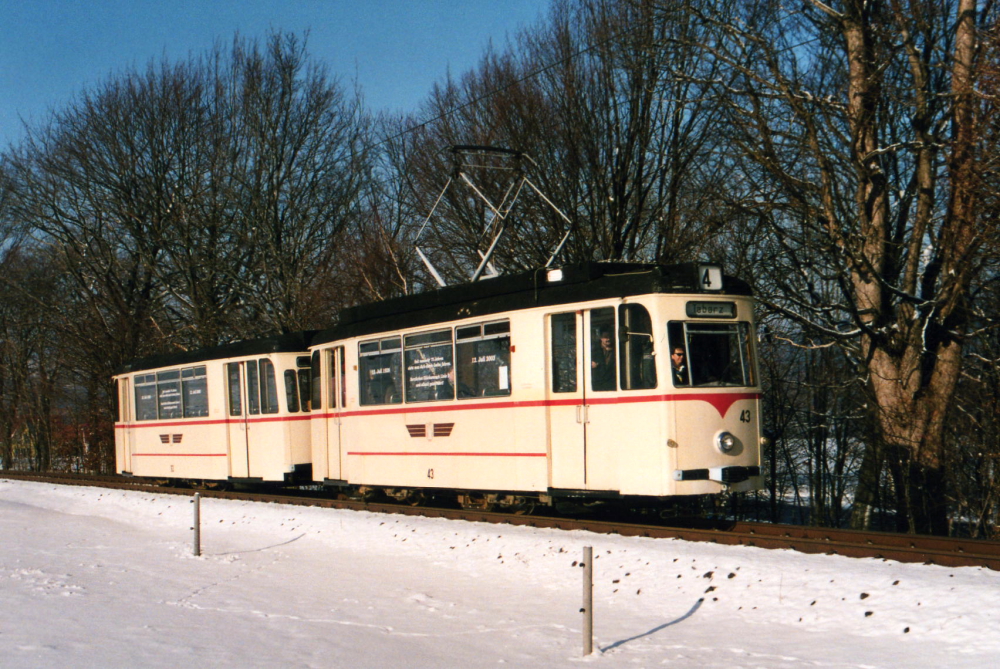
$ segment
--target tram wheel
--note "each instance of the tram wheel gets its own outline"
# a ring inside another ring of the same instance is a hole
[[[525,499],[517,504],[511,505],[510,510],[514,515],[530,515],[535,511],[536,505],[535,500],[529,499]]]
[[[458,495],[458,500],[460,505],[463,509],[488,512],[493,510],[497,507],[495,496],[481,493],[467,493]]]

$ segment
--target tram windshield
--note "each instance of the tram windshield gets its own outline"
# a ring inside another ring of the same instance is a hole
[[[670,322],[668,326],[673,381],[675,386],[697,387],[702,386],[754,386],[756,382],[750,342],[750,324],[746,322],[730,323],[712,323]]]

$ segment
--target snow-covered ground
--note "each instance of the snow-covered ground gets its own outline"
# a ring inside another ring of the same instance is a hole
[[[191,498],[0,480],[0,667],[488,667],[609,666],[650,667],[989,667],[1000,657],[1000,573],[976,568],[956,569],[664,540],[642,539],[210,499],[202,500],[202,557],[191,555]],[[582,658],[581,569],[574,566],[586,545],[594,546],[595,653]]]

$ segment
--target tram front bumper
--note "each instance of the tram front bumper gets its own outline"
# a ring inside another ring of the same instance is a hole
[[[687,481],[710,480],[726,484],[732,484],[744,482],[755,476],[760,476],[760,466],[727,466],[723,467],[683,470],[674,470],[673,477],[675,481]]]

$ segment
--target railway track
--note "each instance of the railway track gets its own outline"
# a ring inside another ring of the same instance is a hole
[[[198,491],[204,497],[332,508],[363,510],[379,513],[434,517],[530,527],[588,531],[596,533],[655,538],[666,538],[773,549],[793,550],[804,553],[836,555],[857,558],[870,558],[953,567],[974,566],[1000,571],[1000,542],[957,538],[950,538],[746,522],[725,523],[709,528],[675,527],[588,519],[488,512],[333,499],[303,493],[298,495],[175,488],[153,485],[146,481],[115,476],[98,476],[50,473],[0,472],[0,478],[73,485],[91,486],[189,496]]]

